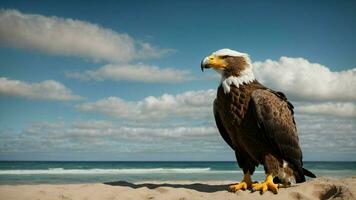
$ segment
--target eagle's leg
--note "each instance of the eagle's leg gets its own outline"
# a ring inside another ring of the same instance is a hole
[[[261,183],[256,183],[252,184],[252,190],[255,191],[260,191],[262,194],[268,190],[274,192],[272,193],[277,194],[278,192],[278,185],[273,182],[273,176],[271,174],[267,174],[266,177],[265,181]]]
[[[247,173],[244,173],[244,175],[243,179],[240,183],[234,184],[229,186],[229,190],[233,192],[235,192],[239,190],[245,190],[249,188],[251,188],[252,184],[251,175],[247,170]]]
[[[264,157],[264,164],[263,162],[265,173],[266,171],[266,177],[265,181],[261,183],[257,183],[252,185],[252,191],[260,191],[262,194],[268,190],[271,191],[275,194],[279,193],[278,192],[278,185],[273,182],[273,176],[274,176],[278,173],[279,165],[279,161],[271,154],[266,154]]]

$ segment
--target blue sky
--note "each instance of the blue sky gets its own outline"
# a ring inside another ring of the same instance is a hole
[[[193,1],[189,2],[139,1],[72,2],[40,1],[29,2],[17,1],[0,1],[0,142],[0,159],[71,160],[234,160],[234,156],[216,130],[212,115],[212,106],[215,90],[219,83],[219,76],[212,71],[201,73],[199,64],[202,58],[221,48],[229,48],[248,53],[254,63],[254,71],[257,78],[271,88],[285,92],[296,107],[296,117],[305,159],[310,160],[355,160],[356,146],[355,120],[356,116],[356,46],[356,5],[354,1],[305,1],[269,1],[240,2],[236,1]]]

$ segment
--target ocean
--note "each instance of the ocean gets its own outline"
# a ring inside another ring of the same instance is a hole
[[[92,162],[56,161],[0,161],[0,184],[51,184],[74,183],[100,183],[116,181],[141,182],[146,181],[227,181],[237,182],[241,180],[243,173],[235,162],[168,162]],[[356,162],[304,162],[304,167],[316,174],[318,176],[326,176],[338,178],[352,176],[356,176]],[[258,167],[254,173],[253,180],[260,181],[264,179],[264,172],[262,167]]]

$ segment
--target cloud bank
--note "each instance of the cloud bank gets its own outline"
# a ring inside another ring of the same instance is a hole
[[[196,126],[187,124],[180,126],[169,125],[165,127],[137,126],[121,125],[116,122],[91,120],[89,121],[75,121],[70,123],[60,122],[36,122],[18,132],[10,130],[0,130],[0,152],[59,152],[63,151],[84,152],[91,152],[95,149],[101,149],[101,152],[116,152],[118,153],[135,152],[219,152],[232,153],[221,137],[212,121],[209,125]],[[356,147],[356,125],[352,119],[339,119],[331,117],[308,115],[296,115],[297,124],[300,140],[304,155],[317,152],[350,153],[355,153]]]
[[[335,153],[339,152],[344,153],[356,153],[356,125],[353,118],[340,118],[331,116],[323,115],[319,115],[297,114],[296,117],[297,126],[302,149],[305,155],[307,155],[310,153],[322,152],[327,153]]]
[[[354,103],[348,102],[347,103],[341,102],[327,102],[325,103],[297,103],[300,104],[295,109],[297,113],[313,115],[336,116],[334,117],[345,117],[356,118],[356,106]]]
[[[47,80],[42,82],[36,83],[29,83],[17,80],[12,80],[5,77],[0,77],[0,94],[6,96],[12,96],[33,99],[63,101],[78,100],[82,98],[81,96],[75,94],[69,89],[65,87],[62,83],[52,80]]]
[[[54,123],[44,122],[34,122],[28,127],[18,132],[0,130],[0,152],[36,152],[40,151],[53,152],[66,150],[80,152],[91,152],[95,149],[103,149],[103,151],[116,152],[147,152],[151,151],[156,152],[165,151],[169,152],[172,151],[171,146],[175,147],[174,151],[183,152],[190,152],[195,151],[198,144],[205,146],[205,148],[197,151],[202,152],[211,151],[215,149],[220,149],[225,146],[219,145],[222,141],[217,134],[216,128],[212,126],[179,126],[157,127],[142,127],[122,125],[117,125],[110,121],[103,121],[92,120],[88,121],[75,121],[71,123],[59,122]],[[105,149],[101,148],[105,145]]]
[[[0,12],[0,42],[16,48],[23,48],[34,49],[45,53],[49,53],[59,55],[64,55],[77,56],[94,60],[103,60],[111,62],[126,62],[134,59],[138,59],[154,57],[159,57],[173,50],[167,49],[157,49],[150,44],[137,41],[127,34],[122,33],[118,33],[110,29],[102,27],[96,24],[74,19],[55,17],[51,17],[35,14],[25,14],[15,10],[5,10],[3,8]]]

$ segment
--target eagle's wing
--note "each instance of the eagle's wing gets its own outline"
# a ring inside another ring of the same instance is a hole
[[[233,149],[234,149],[233,144],[230,137],[225,128],[222,122],[220,115],[218,111],[218,104],[216,99],[215,99],[213,107],[214,112],[214,116],[217,127],[221,135],[226,143]]]
[[[287,101],[287,99],[283,93],[277,92],[267,89],[257,89],[252,94],[253,107],[257,121],[261,131],[273,150],[284,160],[291,164],[294,169],[297,183],[305,180],[302,170],[302,153],[299,144],[298,136],[293,114],[293,105]]]

